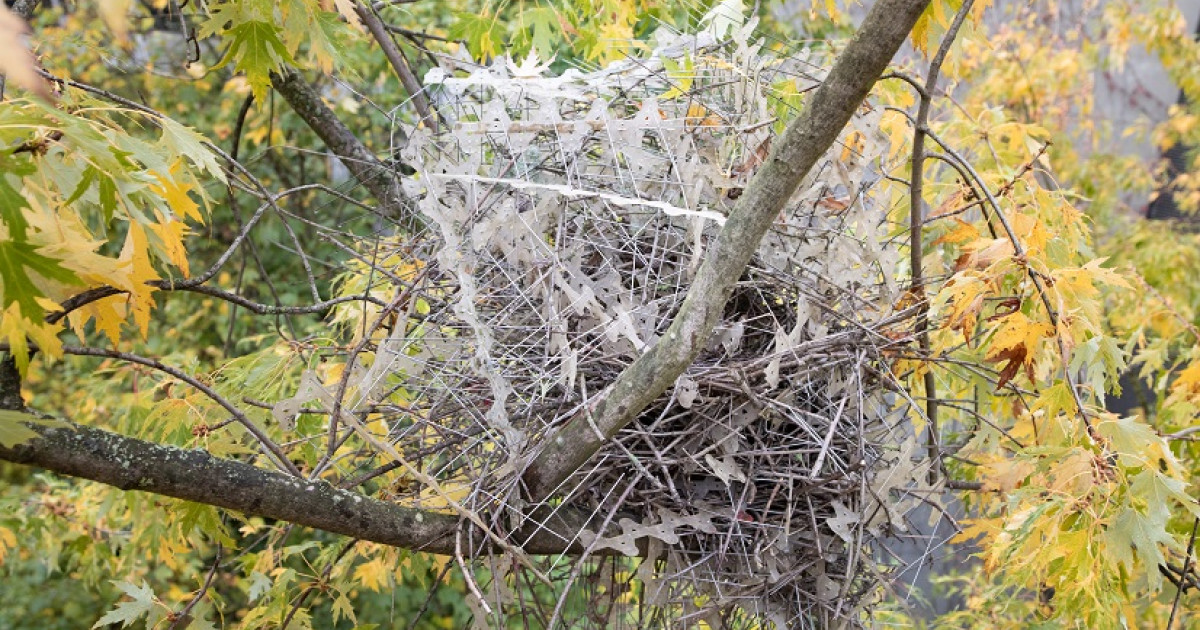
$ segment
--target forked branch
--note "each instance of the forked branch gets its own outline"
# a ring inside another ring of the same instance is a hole
[[[544,444],[524,476],[530,498],[539,501],[551,496],[557,488],[611,438],[673,384],[706,345],[736,282],[758,247],[759,242],[802,181],[837,138],[908,35],[929,0],[879,0],[872,9],[853,40],[838,57],[830,74],[806,105],[799,118],[790,124],[742,195],[699,270],[682,307],[659,342],[628,366],[610,387]]]

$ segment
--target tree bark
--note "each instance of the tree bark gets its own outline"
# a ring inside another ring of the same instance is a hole
[[[395,220],[413,215],[413,205],[404,192],[395,171],[379,160],[324,102],[318,92],[294,69],[286,69],[278,73],[271,73],[272,85],[291,107],[320,138],[334,155],[341,159],[353,176],[374,195],[380,204],[379,213]]]
[[[906,38],[929,0],[879,0],[869,13],[858,33],[838,57],[830,74],[805,107],[799,118],[790,124],[740,198],[702,264],[680,310],[659,342],[628,366],[599,398],[548,439],[523,476],[531,499],[538,502],[550,496],[605,443],[671,386],[704,348],[737,281],[771,225],[805,177],[839,135]]]
[[[139,490],[228,509],[246,514],[275,519],[360,539],[420,551],[449,555],[455,553],[455,533],[459,525],[459,516],[400,506],[334,487],[323,481],[301,479],[232,460],[217,458],[202,450],[190,450],[148,442],[89,427],[51,428],[29,425],[43,437],[11,449],[0,445],[0,460],[43,468],[63,475],[96,481],[125,490]],[[578,533],[590,524],[587,516],[574,511],[542,509],[531,514],[508,538],[529,554],[582,553],[583,547],[577,540]]]

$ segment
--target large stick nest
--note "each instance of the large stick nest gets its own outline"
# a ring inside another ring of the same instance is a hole
[[[556,78],[506,61],[429,77],[443,124],[438,130],[411,129],[401,158],[416,170],[404,184],[419,206],[419,218],[400,240],[404,260],[419,260],[421,298],[381,344],[367,376],[404,388],[408,413],[390,427],[392,443],[442,487],[398,488],[397,495],[433,508],[459,503],[500,532],[512,530],[523,511],[519,478],[534,449],[562,447],[541,439],[573,417],[649,345],[672,342],[661,336],[684,299],[696,269],[778,130],[824,73],[802,53],[785,58],[764,56],[744,28],[723,45],[687,36],[671,41],[653,55],[588,74],[572,70]],[[901,238],[870,193],[882,176],[879,110],[864,106],[779,217],[738,284],[710,344],[678,382],[561,488],[559,508],[593,515],[575,542],[591,561],[575,556],[517,563],[476,531],[461,540],[480,623],[523,614],[528,625],[565,624],[602,627],[691,625],[702,618],[718,628],[768,620],[780,627],[823,626],[838,618],[856,620],[875,592],[881,564],[878,542],[905,527],[905,515],[921,495],[924,472],[906,420],[909,409],[885,355],[910,313],[896,311]],[[564,596],[526,597],[516,592],[538,570],[570,585]],[[636,574],[641,589],[631,596],[623,586]]]

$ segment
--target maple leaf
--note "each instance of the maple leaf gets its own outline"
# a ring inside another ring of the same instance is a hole
[[[1011,242],[1006,237],[996,239],[980,239],[963,247],[964,253],[956,260],[954,271],[960,271],[970,269],[982,270],[990,267],[997,262],[1008,258],[1014,255],[1015,251]]]
[[[234,39],[227,53],[211,70],[216,70],[233,63],[236,70],[244,72],[255,98],[261,100],[265,98],[270,84],[270,73],[280,69],[283,64],[295,63],[279,35],[278,29],[275,25],[258,20],[248,20],[233,27],[226,33]]]
[[[149,254],[147,236],[143,227],[135,222],[130,224],[129,231],[119,259],[125,268],[127,280],[123,288],[130,292],[129,303],[135,323],[144,338],[148,333],[150,312],[155,304],[153,294],[155,289],[145,283],[159,278],[153,267]]]
[[[1001,350],[1017,346],[1023,346],[1031,352],[1037,348],[1041,340],[1053,334],[1054,328],[1049,323],[1033,321],[1021,311],[1015,311],[1003,317],[1003,323],[993,336],[990,346],[993,351]],[[1028,359],[1032,362],[1032,356]]]
[[[25,412],[9,410],[0,410],[0,446],[10,448],[41,436],[25,425],[30,424],[58,428],[70,427],[68,423],[54,419],[41,418]],[[4,545],[0,545],[0,559],[2,559]]]
[[[99,619],[91,628],[95,629],[109,624],[120,623],[123,628],[131,625],[139,619],[145,616],[151,617],[146,622],[146,627],[153,627],[156,618],[155,597],[152,589],[143,581],[140,587],[128,582],[120,581],[113,581],[114,585],[128,596],[132,601],[121,602],[112,610]]]
[[[181,181],[177,178],[183,168],[181,162],[177,161],[171,168],[171,173],[175,178],[155,173],[158,184],[150,186],[150,190],[158,194],[165,200],[172,211],[182,218],[191,218],[202,222],[203,218],[198,205],[190,198],[188,193],[193,187],[188,183]]]
[[[348,619],[353,623],[358,624],[354,612],[354,607],[344,593],[339,593],[334,600],[332,608],[332,618],[335,625],[341,617]]]
[[[928,55],[929,49],[930,24],[932,19],[932,7],[927,6],[922,14],[915,23],[910,35],[910,40],[914,47],[924,55]]]
[[[952,220],[958,225],[941,236],[932,243],[936,246],[945,243],[950,243],[955,244],[977,241],[981,235],[978,228],[972,224],[956,217]]]
[[[1009,492],[1022,486],[1030,475],[1035,471],[1034,463],[1023,460],[1015,460],[1005,457],[997,457],[992,461],[984,464],[981,471],[984,487],[989,490],[997,490],[1003,492]]]
[[[32,174],[37,170],[30,161],[14,159],[10,156],[0,155],[0,221],[8,226],[9,238],[15,241],[22,242],[26,240],[26,230],[28,226],[28,221],[24,215],[24,210],[29,208],[28,202],[20,190],[20,185],[14,186],[8,177],[19,177]],[[0,65],[0,73],[4,69]]]
[[[176,220],[165,219],[161,222],[149,224],[150,233],[156,240],[155,246],[156,252],[177,268],[186,276],[190,274],[189,263],[185,246],[183,241],[188,232],[187,224]]]
[[[353,0],[333,0],[337,13],[346,19],[347,23],[355,29],[361,32],[365,32],[366,30],[357,11],[357,3]]]
[[[158,120],[162,133],[160,140],[168,155],[173,155],[185,157],[195,166],[203,170],[222,183],[227,183],[226,176],[217,157],[205,144],[206,138],[194,130],[169,118],[164,117]],[[172,167],[171,172],[175,172]]]
[[[1118,516],[1109,523],[1103,534],[1104,540],[1103,553],[1126,568],[1130,572],[1134,571],[1135,552],[1146,568],[1145,573],[1151,592],[1156,592],[1161,588],[1163,579],[1157,568],[1166,561],[1160,546],[1177,549],[1178,545],[1174,538],[1166,530],[1166,520],[1148,516],[1131,507],[1126,507]]]
[[[989,356],[988,360],[993,362],[1008,361],[999,373],[996,389],[998,391],[1014,378],[1021,367],[1025,367],[1029,379],[1033,380],[1034,376],[1031,365],[1027,360],[1028,350],[1022,345],[1018,345]]]
[[[990,284],[973,272],[958,273],[943,287],[938,296],[938,302],[946,304],[949,308],[946,326],[953,330],[961,330],[965,343],[970,344],[977,320],[984,304],[984,298],[990,291]]]
[[[561,29],[561,17],[553,7],[547,7],[528,8],[522,11],[520,17],[527,25],[526,32],[530,34],[531,48],[543,51],[551,51],[555,49],[555,33]]]
[[[540,76],[548,69],[555,59],[554,55],[544,62],[541,62],[536,47],[532,47],[525,59],[518,65],[514,63],[511,57],[506,60],[506,64],[510,72],[514,78],[521,79],[536,78]]]
[[[391,584],[391,567],[385,562],[383,557],[377,557],[356,567],[354,574],[354,581],[366,588],[375,592],[381,592]]]
[[[79,278],[72,272],[62,266],[62,261],[42,255],[35,246],[29,243],[10,241],[0,241],[0,304],[6,305],[17,304],[22,314],[32,319],[41,317],[45,312],[38,300],[47,296],[35,282],[35,278],[54,281],[67,285],[80,285]]]
[[[450,29],[450,38],[466,41],[468,49],[473,56],[481,59],[495,54],[498,50],[499,43],[503,40],[503,26],[497,18],[486,14],[477,14],[465,12],[454,13],[455,20]]]
[[[37,419],[30,414],[18,411],[0,410],[0,446],[11,448],[39,437],[38,433],[27,427],[24,422]],[[0,545],[0,558],[2,558],[3,545]]]

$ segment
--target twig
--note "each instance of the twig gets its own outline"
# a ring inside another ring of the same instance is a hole
[[[146,366],[165,373],[187,384],[200,391],[230,413],[260,444],[275,460],[276,465],[283,470],[297,477],[301,476],[299,469],[290,461],[277,444],[258,427],[237,407],[206,384],[178,369],[164,364],[160,361],[125,352],[100,348],[63,345],[60,349],[64,354],[110,358]],[[0,351],[9,352],[11,347],[6,343],[0,343]]]
[[[1196,517],[1194,521],[1188,544],[1182,572],[1181,576],[1187,576],[1190,571],[1190,569],[1198,528],[1200,528],[1200,517]],[[1170,630],[1174,623],[1184,590],[1186,590],[1186,585],[1181,584],[1178,588],[1175,596],[1168,621],[1165,630]]]
[[[942,140],[932,131],[927,129],[926,134],[940,146],[950,156],[957,161],[979,186],[987,198],[1014,249],[1014,255],[1018,260],[1027,261],[1027,254],[1015,231],[1000,207],[998,200],[987,187],[983,179],[969,162],[960,154]],[[1090,437],[1099,442],[1104,442],[1103,438],[1096,431],[1079,392],[1078,387],[1068,365],[1063,364],[1064,379],[1070,390],[1079,415],[1083,422]],[[1026,265],[1026,271],[1034,286],[1047,312],[1051,325],[1057,330],[1059,318],[1040,274]],[[1061,337],[1058,341],[1060,354],[1065,358],[1067,354]]]
[[[919,346],[923,354],[928,356],[931,351],[928,316],[929,304],[925,292],[923,276],[923,229],[924,216],[923,207],[925,148],[925,141],[933,94],[936,88],[941,67],[966,17],[971,11],[974,0],[965,0],[956,15],[929,66],[924,90],[919,90],[920,102],[916,119],[911,164],[910,199],[910,262],[912,279],[909,291],[918,300],[918,311],[915,325]],[[928,424],[928,449],[931,462],[930,473],[930,484],[935,481],[937,471],[941,466],[938,428],[938,407],[935,378],[932,370],[927,369],[923,376],[926,399],[926,413]]]
[[[222,555],[222,545],[218,542],[215,549],[215,556],[211,567],[207,574],[204,582],[199,590],[191,600],[179,611],[174,615],[175,619],[169,626],[169,630],[174,630],[177,628],[186,628],[191,622],[189,615],[191,611],[199,602],[208,591],[212,584],[217,571],[220,566]]]

